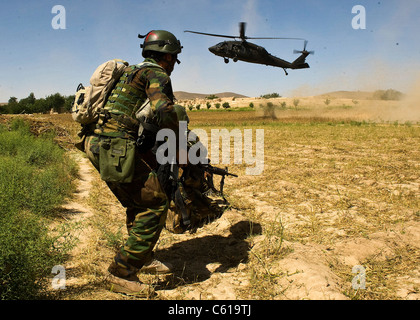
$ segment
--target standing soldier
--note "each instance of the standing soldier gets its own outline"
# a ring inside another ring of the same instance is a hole
[[[101,114],[95,130],[86,137],[85,149],[89,158],[116,197],[126,209],[126,223],[128,231],[128,239],[118,252],[108,269],[108,279],[112,291],[147,296],[153,293],[153,289],[148,285],[141,283],[137,276],[137,272],[158,273],[171,273],[171,264],[160,262],[153,258],[153,249],[165,224],[169,203],[163,187],[159,181],[165,181],[156,172],[157,164],[156,155],[151,151],[156,139],[156,134],[159,129],[166,128],[173,130],[178,139],[178,119],[174,104],[174,98],[170,77],[182,48],[180,42],[172,33],[162,30],[152,30],[147,35],[138,37],[144,38],[142,54],[145,59],[143,63],[126,67],[124,73],[110,94]],[[142,111],[147,103],[151,111],[149,116]]]

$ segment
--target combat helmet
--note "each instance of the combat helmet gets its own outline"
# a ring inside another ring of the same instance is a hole
[[[145,35],[138,35],[139,38],[145,38],[144,42],[139,46],[143,49],[142,52],[143,57],[145,57],[145,52],[150,51],[160,52],[175,55],[180,53],[182,48],[180,41],[171,33],[167,31],[163,30],[153,30]]]

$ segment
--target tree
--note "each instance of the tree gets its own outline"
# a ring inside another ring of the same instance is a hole
[[[224,102],[222,106],[224,106],[222,107],[226,109],[230,108],[230,106],[229,102]]]
[[[295,109],[297,109],[297,107],[299,104],[300,100],[298,99],[294,99],[293,102],[294,107],[295,105]]]
[[[66,112],[70,112],[72,108],[75,98],[75,95],[69,95],[71,96],[66,96],[65,99],[64,109]]]
[[[55,93],[55,94],[47,96],[45,100],[45,109],[47,109],[43,111],[48,111],[52,109],[57,112],[61,110],[64,107],[65,103],[65,98],[58,93]]]
[[[16,97],[11,97],[9,100],[7,108],[8,112],[9,113],[14,114],[18,114],[23,112],[24,110],[24,108],[20,101],[18,102]]]
[[[28,97],[20,100],[19,103],[21,109],[26,113],[33,113],[33,107],[36,101],[36,100],[35,96],[33,92],[31,92]]]
[[[282,97],[277,93],[271,93],[269,94],[262,95],[259,97],[267,99],[273,98],[277,98]]]
[[[18,99],[15,97],[10,97],[9,101],[8,99],[8,104],[3,107],[4,111],[2,112],[9,113],[14,113],[14,111],[18,109]]]

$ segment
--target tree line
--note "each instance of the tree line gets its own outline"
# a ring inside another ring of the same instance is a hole
[[[52,111],[61,113],[66,112],[70,112],[75,96],[73,95],[68,96],[64,96],[59,93],[51,94],[44,98],[37,99],[32,91],[27,97],[19,100],[15,97],[10,97],[7,104],[0,106],[0,114],[20,114],[24,113],[28,114],[37,113],[48,113]]]

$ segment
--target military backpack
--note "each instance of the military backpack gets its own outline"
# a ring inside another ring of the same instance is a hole
[[[114,59],[106,62],[97,67],[90,79],[90,86],[85,87],[81,84],[78,85],[75,96],[75,100],[72,107],[72,119],[84,125],[90,124],[98,121],[99,111],[106,102],[108,96],[118,80],[123,73],[125,68],[129,65],[128,62],[118,59]]]

